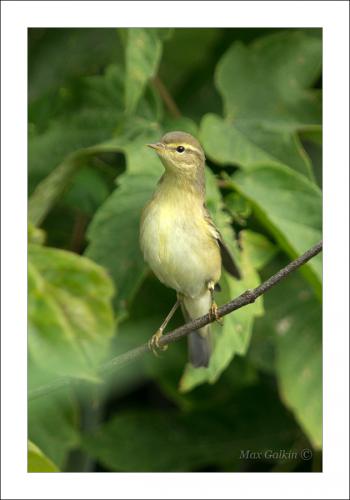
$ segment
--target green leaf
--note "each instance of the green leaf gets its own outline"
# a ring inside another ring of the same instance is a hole
[[[287,130],[278,129],[274,130],[267,126],[262,122],[249,123],[243,120],[231,122],[215,115],[206,114],[201,123],[200,136],[208,157],[219,164],[239,166],[247,170],[251,170],[262,164],[269,164],[290,167],[312,179],[312,171],[310,162],[296,134]]]
[[[28,275],[29,298],[28,305],[29,335],[29,358],[40,368],[50,374],[80,377],[90,379],[96,378],[95,369],[105,354],[109,339],[114,334],[114,320],[110,301],[113,293],[112,283],[103,269],[88,259],[66,251],[29,244]]]
[[[61,389],[59,392],[47,394],[43,397],[29,401],[28,406],[28,425],[29,439],[37,444],[47,457],[55,463],[62,471],[65,467],[69,452],[78,446],[79,442],[78,426],[79,422],[78,415],[78,406],[72,396],[71,391]]]
[[[297,173],[277,167],[265,166],[249,172],[237,172],[231,177],[232,187],[252,202],[256,215],[276,239],[282,249],[292,258],[296,258],[321,240],[322,236],[322,200],[321,193],[318,187]],[[322,264],[321,256],[317,256],[302,268],[315,289],[316,293],[320,295],[321,286]]]
[[[28,440],[28,472],[59,472],[57,467],[51,460],[46,457],[43,453],[35,444]]]
[[[67,156],[62,163],[52,170],[52,172],[39,183],[32,194],[29,199],[28,213],[30,222],[37,225],[43,221],[55,204],[63,195],[72,183],[75,176],[80,169],[89,165],[88,160],[89,156],[96,155],[102,153],[119,152],[121,149],[119,142],[112,140],[79,150]],[[97,182],[98,189],[101,187],[101,182]]]
[[[45,232],[41,229],[37,228],[31,223],[29,221],[28,226],[28,242],[30,243],[37,244],[39,245],[44,244],[46,236]]]
[[[322,127],[320,126],[311,126],[301,130],[300,136],[302,140],[313,142],[315,145],[322,146],[323,139],[322,134]]]
[[[321,448],[322,444],[322,330],[321,326],[322,320],[322,311],[319,303],[307,293],[300,295],[303,303],[300,305],[294,302],[295,309],[290,313],[290,317],[284,317],[279,324],[278,336],[276,340],[276,372],[279,380],[279,384],[282,397],[286,404],[295,414],[298,421],[313,444],[315,448]]]
[[[196,123],[191,119],[183,116],[176,118],[166,115],[162,122],[164,130],[180,130],[188,133],[196,137],[198,134],[198,128]]]
[[[110,190],[108,184],[105,179],[97,169],[92,166],[88,166],[79,171],[75,176],[71,187],[65,194],[62,200],[62,204],[71,208],[77,212],[92,216],[97,209],[106,199],[110,193]]]
[[[236,393],[236,398],[223,405],[219,403],[213,408],[182,414],[175,410],[121,411],[97,431],[84,437],[83,446],[91,456],[95,457],[109,470],[135,472],[173,472],[194,471],[227,463],[230,471],[246,465],[240,458],[241,450],[255,450],[278,449],[290,446],[295,438],[295,426],[274,395],[261,388],[253,388]]]
[[[320,38],[298,30],[290,30],[259,38],[247,47],[237,41],[224,55],[218,65],[216,73],[216,84],[223,98],[226,116],[231,120],[243,119],[270,123],[275,129],[283,127],[288,130],[294,130],[304,125],[321,124],[321,104],[318,91],[309,90],[320,75],[322,60],[322,42]]]
[[[104,266],[112,277],[118,288],[118,296],[116,297],[118,308],[125,309],[134,295],[145,275],[146,268],[139,245],[139,225],[142,209],[150,198],[157,179],[149,175],[135,175],[123,174],[119,179],[119,186],[97,212],[88,230],[87,236],[90,243],[85,253],[90,258]]]
[[[277,247],[270,242],[264,235],[250,230],[244,230],[240,232],[240,240],[244,248],[246,249],[249,259],[252,263],[253,267],[257,270],[261,269],[275,256],[278,251]]]
[[[322,140],[322,131],[318,132],[315,131],[311,132],[311,130],[309,134],[308,132],[303,133],[301,137],[303,142],[303,146],[309,157],[312,163],[314,173],[317,183],[322,190],[323,179],[323,175]]]
[[[252,359],[260,364],[269,363],[277,377],[281,398],[289,409],[294,413],[297,420],[315,448],[320,448],[322,444],[322,309],[320,304],[313,294],[311,289],[299,273],[292,273],[289,277],[270,290],[265,297],[265,305],[266,313],[264,317],[257,320],[254,329],[254,337]],[[269,275],[286,264],[285,260],[278,259],[268,271]],[[270,350],[273,345],[273,356]]]
[[[71,181],[73,176],[78,169],[80,165],[76,157],[72,156],[62,163],[46,178],[39,184],[29,200],[28,207],[28,216],[31,223],[35,225],[40,225],[45,217],[56,201],[60,198]]]
[[[224,101],[225,119],[209,114],[203,117],[201,128],[201,138],[209,158],[221,164],[237,165],[247,169],[253,168],[262,163],[288,166],[312,179],[313,175],[310,162],[296,134],[299,129],[321,124],[321,105],[319,91],[308,89],[319,76],[321,68],[322,44],[320,39],[308,33],[290,30],[260,38],[247,47],[237,41],[222,57],[216,69],[216,85]]]
[[[247,226],[247,220],[251,214],[252,210],[251,205],[248,200],[244,198],[237,193],[233,192],[228,193],[224,198],[225,209],[229,212],[231,216],[233,221],[236,222],[242,226]]]
[[[162,30],[151,28],[130,28],[127,32],[125,53],[126,63],[125,88],[125,101],[126,113],[131,114],[135,109],[144,91],[146,85],[149,80],[156,75],[162,52],[162,39],[167,37],[169,33],[168,30]]]

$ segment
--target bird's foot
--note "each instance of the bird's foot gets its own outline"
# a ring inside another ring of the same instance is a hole
[[[218,312],[218,307],[214,300],[211,306],[209,312],[210,319],[213,320],[217,321],[222,327],[223,325],[223,321]]]
[[[159,328],[157,331],[151,338],[148,343],[148,346],[155,356],[159,357],[159,351],[161,352],[167,350],[168,346],[167,345],[163,346],[159,345],[159,341],[163,334],[163,329]]]

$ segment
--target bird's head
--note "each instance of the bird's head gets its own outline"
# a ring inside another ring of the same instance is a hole
[[[199,170],[204,170],[205,157],[204,152],[199,142],[191,135],[184,132],[177,131],[173,132],[170,132],[164,135],[159,142],[147,145],[155,150],[160,158],[166,170],[167,170],[179,175],[184,174],[189,177],[196,176]]]

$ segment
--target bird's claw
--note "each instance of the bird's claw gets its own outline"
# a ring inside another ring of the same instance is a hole
[[[159,357],[159,351],[163,351],[167,350],[168,346],[167,345],[163,346],[159,345],[159,341],[163,334],[163,332],[160,328],[151,338],[148,343],[148,347],[153,353],[156,357]]]
[[[223,322],[218,312],[218,307],[216,303],[214,302],[213,302],[210,308],[209,313],[210,319],[213,320],[217,321],[221,326],[223,326]]]

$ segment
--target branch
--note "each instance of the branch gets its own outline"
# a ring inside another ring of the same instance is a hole
[[[233,300],[218,308],[218,313],[222,317],[240,308],[255,302],[257,298],[261,296],[287,276],[321,252],[322,248],[322,241],[321,241],[301,256],[291,262],[267,280],[254,289],[246,291]],[[159,341],[160,346],[165,346],[181,339],[186,336],[191,332],[199,329],[215,320],[208,314],[206,314],[179,327],[165,335]],[[130,350],[123,354],[117,356],[100,367],[100,371],[101,375],[120,367],[138,358],[142,355],[150,350],[147,342],[145,344]],[[29,400],[34,399],[71,384],[74,380],[67,378],[62,378],[44,386],[39,387],[29,392]]]
[[[166,87],[162,81],[159,77],[160,76],[155,76],[153,79],[153,84],[155,88],[158,92],[161,98],[168,109],[169,113],[175,118],[177,118],[181,117],[181,113],[176,103]]]

